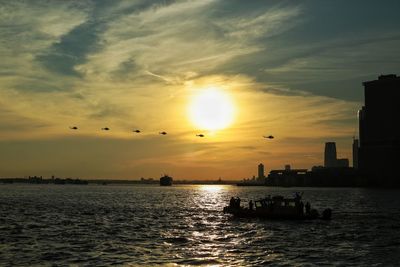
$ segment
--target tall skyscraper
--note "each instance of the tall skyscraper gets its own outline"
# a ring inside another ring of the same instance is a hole
[[[264,170],[264,166],[261,162],[258,166],[258,179],[264,179],[265,177]]]
[[[334,142],[326,142],[325,144],[324,163],[324,167],[330,168],[335,167],[336,167],[337,161],[336,143]]]
[[[353,167],[354,169],[358,169],[358,163],[359,159],[358,158],[359,144],[359,140],[357,139],[353,139],[352,151],[353,161]]]
[[[396,177],[398,174],[398,166],[400,166],[400,128],[398,124],[400,116],[400,77],[393,74],[388,75],[382,75],[376,80],[364,82],[365,105],[359,112],[360,141],[359,154],[359,168],[365,176],[372,177],[375,182],[379,184],[400,184]]]

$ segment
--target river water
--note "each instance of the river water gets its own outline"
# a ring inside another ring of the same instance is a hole
[[[0,266],[58,266],[71,265],[82,266],[137,265],[254,266],[270,264],[276,266],[319,266],[323,265],[362,266],[398,266],[400,262],[400,190],[378,190],[351,188],[282,188],[199,185],[164,187],[153,185],[108,186],[94,185],[83,186],[73,185],[35,185],[12,184],[0,186]],[[254,219],[235,219],[220,212],[232,196],[239,196],[243,201],[277,194],[292,196],[294,191],[304,192],[303,201],[311,201],[312,207],[321,211],[328,207],[333,209],[333,219],[329,221],[269,221]]]

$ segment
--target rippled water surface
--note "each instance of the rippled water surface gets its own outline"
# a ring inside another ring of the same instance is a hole
[[[31,185],[13,184],[0,186],[0,265],[30,266],[35,265],[83,265],[90,266],[127,265],[149,265],[168,264],[172,265],[258,266],[267,264],[292,266],[306,265],[383,266],[400,264],[400,190],[296,188],[282,188],[219,186],[214,185],[161,187],[157,186],[105,186],[93,185],[83,186]],[[255,219],[234,219],[222,213],[222,209],[232,196],[240,196],[242,201],[277,194],[292,196],[293,191],[304,191],[304,201],[310,201],[314,207],[320,210],[329,207],[333,209],[333,221],[266,221]]]

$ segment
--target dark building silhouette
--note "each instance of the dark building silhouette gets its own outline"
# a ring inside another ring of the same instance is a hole
[[[277,170],[271,170],[269,174],[265,184],[271,186],[303,186],[306,184],[305,180],[307,177],[307,169],[291,169],[290,165],[285,165],[285,169]]]
[[[358,169],[358,165],[359,159],[358,155],[359,151],[359,140],[357,139],[353,139],[352,151],[353,167],[354,169]]]
[[[398,168],[400,165],[400,128],[398,124],[400,116],[400,77],[393,74],[388,75],[383,75],[379,76],[378,80],[368,81],[363,83],[364,87],[365,104],[359,112],[359,130],[360,134],[359,161],[359,169],[369,180],[369,182],[378,185],[400,184],[395,178],[398,173]]]
[[[264,179],[265,177],[264,170],[264,166],[261,162],[258,166],[258,179]]]
[[[271,170],[265,182],[265,185],[270,186],[282,186],[286,187],[295,186],[303,187],[301,186],[332,187],[347,187],[365,185],[359,182],[358,172],[353,168],[342,166],[344,167],[331,167],[327,168],[322,166],[314,166],[311,171],[304,169],[293,169],[284,167],[286,168],[282,170]],[[347,162],[348,165],[348,160],[344,158]]]
[[[261,162],[258,166],[258,177],[253,176],[252,178],[246,178],[241,181],[242,182],[237,183],[238,186],[260,186],[265,184],[266,179],[264,171],[264,166]]]
[[[324,162],[324,166],[328,168],[336,167],[337,161],[336,143],[334,142],[326,142],[325,145]]]
[[[346,158],[341,158],[336,160],[336,166],[334,167],[341,168],[348,168],[349,166],[349,160]]]
[[[325,144],[324,163],[324,167],[327,168],[345,168],[349,167],[349,160],[345,158],[339,158],[338,160],[337,156],[336,143],[334,142],[326,142]]]

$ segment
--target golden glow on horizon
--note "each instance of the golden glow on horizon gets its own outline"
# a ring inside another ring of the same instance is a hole
[[[193,124],[201,129],[213,131],[223,129],[229,126],[234,120],[235,108],[230,96],[225,93],[221,90],[216,88],[209,88],[202,90],[197,94],[193,98],[189,106],[189,116],[190,120]]]

